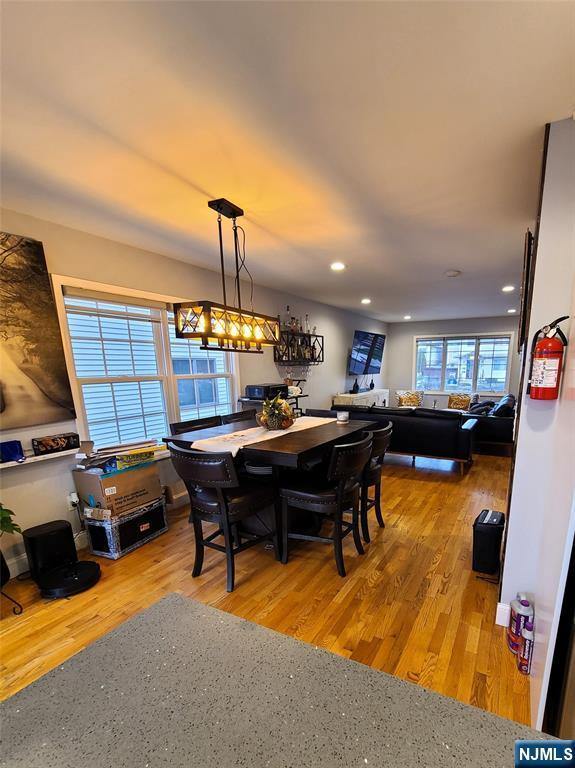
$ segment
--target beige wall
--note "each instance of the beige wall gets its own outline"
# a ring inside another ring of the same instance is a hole
[[[388,324],[388,336],[385,355],[386,384],[390,389],[390,398],[393,391],[399,389],[410,389],[413,385],[414,342],[416,336],[449,334],[471,334],[505,332],[517,332],[518,320],[516,316],[507,315],[502,317],[472,318],[453,320],[396,323]],[[520,359],[515,350],[517,341],[515,337],[511,367],[509,391],[517,396],[520,372]],[[438,402],[438,407],[446,407],[447,395],[427,395],[424,405],[432,406],[435,398]]]
[[[37,239],[43,242],[49,271],[54,274],[64,275],[176,298],[221,298],[219,274],[154,253],[132,247],[15,212],[3,210],[1,224],[3,230]],[[310,407],[328,407],[334,393],[350,387],[352,383],[346,376],[348,354],[355,329],[385,332],[385,324],[367,317],[277,291],[255,286],[254,304],[262,313],[273,314],[284,311],[287,303],[298,317],[309,313],[311,323],[325,336],[325,363],[309,369],[306,390],[311,395],[305,403]],[[70,471],[73,461],[65,457],[1,471],[0,479],[2,503],[16,511],[18,522],[24,527],[59,518],[70,519],[78,529],[74,513],[67,510],[66,495],[74,489]],[[281,381],[285,372],[274,364],[272,349],[267,349],[263,355],[237,355],[240,384]],[[6,431],[1,439],[21,439],[27,448],[32,436],[75,430],[75,421],[20,430]],[[1,541],[2,549],[12,558],[22,551],[20,537],[4,536]],[[374,378],[377,386],[382,386],[383,375]],[[214,241],[214,261],[216,261],[216,245]]]

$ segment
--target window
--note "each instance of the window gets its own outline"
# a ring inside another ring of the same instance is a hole
[[[496,335],[492,336],[433,337],[416,339],[415,372],[415,388],[431,392],[470,392],[502,393],[507,389],[511,340],[511,335]]]
[[[158,439],[167,435],[169,422],[196,418],[200,416],[227,413],[232,409],[233,377],[230,358],[226,352],[200,350],[199,342],[175,339],[172,318],[164,308],[133,305],[81,296],[65,295],[65,305],[76,376],[80,391],[89,437],[99,447],[154,438]]]
[[[173,374],[176,380],[178,401],[181,420],[228,413],[232,410],[232,382],[227,367],[227,353],[213,350],[201,350],[199,342],[191,340],[176,339],[173,330],[173,318],[170,318],[170,343]]]

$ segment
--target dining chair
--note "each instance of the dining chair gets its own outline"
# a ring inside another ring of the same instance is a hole
[[[393,426],[390,421],[385,426],[378,429],[371,429],[366,433],[372,436],[372,449],[371,456],[363,471],[361,481],[361,525],[363,538],[366,543],[370,542],[368,519],[368,513],[371,508],[375,507],[377,522],[382,529],[385,525],[381,510],[381,478],[384,459],[391,441]],[[373,485],[375,489],[374,499],[369,496],[369,489]]]
[[[333,543],[337,571],[342,578],[346,575],[342,544],[343,538],[351,532],[358,554],[364,554],[359,527],[360,501],[360,481],[363,470],[371,455],[371,436],[367,435],[357,442],[337,445],[333,447],[329,464],[325,478],[311,473],[308,478],[303,472],[288,485],[280,489],[282,519],[281,523],[282,537],[282,562],[288,562],[288,540],[293,539]],[[332,537],[289,532],[289,508],[308,511],[330,520],[333,525]],[[351,521],[344,519],[344,514],[351,512]]]
[[[251,421],[255,420],[256,416],[256,408],[252,409],[248,409],[223,415],[222,417],[222,423],[227,424],[240,421]]]
[[[239,523],[265,509],[274,506],[275,496],[273,486],[259,481],[238,477],[232,454],[196,451],[168,443],[173,466],[187,488],[191,506],[189,519],[194,528],[195,540],[195,557],[192,576],[197,578],[202,572],[205,546],[226,554],[227,567],[227,592],[233,591],[235,579],[235,555],[265,540],[273,542],[276,559],[280,560],[277,519],[273,530],[259,536],[240,529]],[[205,537],[203,530],[203,522],[215,523],[218,528]],[[213,540],[223,535],[224,545]]]
[[[184,433],[190,431],[194,431],[222,425],[222,417],[218,415],[207,417],[189,420],[187,421],[170,423],[170,429],[172,435]]]

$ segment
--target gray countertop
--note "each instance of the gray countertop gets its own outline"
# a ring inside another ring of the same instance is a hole
[[[278,768],[312,766],[322,768],[339,766],[411,768],[415,766],[483,768],[513,766],[514,740],[520,738],[542,738],[542,734],[225,613],[174,594],[130,620],[2,704],[3,744],[1,765],[13,768],[75,768],[108,766],[116,768],[223,768],[239,766]]]

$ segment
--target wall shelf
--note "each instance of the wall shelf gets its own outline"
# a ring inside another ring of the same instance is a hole
[[[274,360],[277,365],[292,365],[305,366],[316,365],[324,362],[324,337],[320,335],[311,333],[288,331],[280,331],[280,343],[274,347]]]
[[[26,460],[22,462],[12,461],[0,463],[0,470],[1,470],[13,467],[22,467],[34,463],[66,457],[75,456],[78,452],[79,449],[75,448],[69,450],[48,454],[36,456],[37,455],[32,455],[26,456]]]

